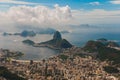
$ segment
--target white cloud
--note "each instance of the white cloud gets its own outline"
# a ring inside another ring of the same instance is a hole
[[[6,12],[0,12],[0,30],[13,30],[17,27],[21,28],[22,27],[48,27],[58,29],[64,29],[68,28],[65,26],[71,25],[88,24],[120,24],[119,22],[120,20],[120,10],[113,11],[109,11],[101,9],[96,9],[91,11],[79,10],[71,10],[69,6],[60,7],[59,5],[55,5],[54,8],[50,8],[45,6],[37,6],[33,7],[27,6],[22,6],[12,7]]]
[[[23,1],[11,0],[0,0],[0,3],[8,3],[17,4],[21,4],[25,5],[29,4],[33,5],[31,4],[38,4],[36,3],[32,3]]]
[[[100,4],[100,2],[91,2],[88,4],[95,6],[101,5]]]
[[[69,22],[72,18],[71,8],[70,10],[69,6],[61,7],[59,5],[55,5],[55,7],[54,8],[50,8],[45,6],[37,6],[33,7],[27,6],[22,6],[12,7],[6,12],[1,12],[0,15],[1,18],[0,21],[1,24],[5,24],[5,26],[11,26],[12,23],[12,26],[21,26],[19,27],[25,26],[40,27],[54,27],[55,29],[55,26],[61,26],[67,24],[69,24]],[[4,26],[3,25],[1,26],[0,24],[0,27]],[[9,21],[10,23],[10,24],[8,23]]]
[[[101,9],[96,9],[91,11],[87,11],[81,10],[83,11],[77,10],[73,11],[73,14],[72,14],[75,19],[74,25],[75,24],[119,24],[120,18],[120,10],[113,11],[109,11]]]
[[[110,1],[110,3],[115,4],[120,4],[120,0],[112,0],[114,1]]]

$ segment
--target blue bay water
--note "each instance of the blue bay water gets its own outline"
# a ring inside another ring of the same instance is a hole
[[[34,37],[29,37],[25,38],[18,36],[2,36],[2,33],[0,36],[0,48],[8,49],[16,51],[20,51],[26,54],[20,59],[31,60],[31,59],[34,60],[39,60],[44,58],[48,58],[52,56],[54,56],[58,54],[59,54],[59,52],[48,48],[42,47],[38,48],[40,47],[34,47],[27,45],[23,44],[22,41],[28,39],[35,41],[36,43],[41,42],[42,42],[52,39],[53,35],[38,35]],[[71,43],[76,46],[77,46],[81,47],[85,45],[85,43],[89,40],[95,40],[101,38],[105,38],[109,40],[113,40],[119,43],[120,43],[120,34],[119,29],[120,31],[119,27],[117,28],[90,28],[74,28],[74,30],[70,33],[62,34],[62,37],[66,39]]]
[[[74,33],[72,34],[68,34],[63,36],[68,40],[74,45],[79,47],[83,47],[86,43],[86,42],[90,40],[94,40],[102,38],[105,38],[109,40],[114,41],[120,44],[120,33]]]

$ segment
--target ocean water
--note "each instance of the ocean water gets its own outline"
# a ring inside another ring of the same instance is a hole
[[[103,27],[99,26],[101,27],[72,27],[71,31],[72,30],[73,30],[72,33],[66,34],[63,35],[63,37],[69,41],[74,45],[76,46],[83,47],[86,43],[87,41],[91,40],[95,40],[101,38],[106,38],[107,40],[111,40],[119,43],[120,45],[120,28],[118,25],[117,27],[109,26],[106,27],[102,26]]]
[[[59,51],[56,51],[48,48],[42,47],[33,47],[22,43],[23,40],[29,39],[34,41],[38,43],[39,42],[47,41],[48,40],[52,39],[53,35],[38,35],[34,37],[28,37],[12,36],[3,36],[1,33],[0,38],[0,48],[8,49],[16,51],[20,51],[24,53],[25,55],[20,59],[31,60],[39,60],[44,58],[48,58],[55,55],[59,54]],[[95,40],[101,38],[105,38],[109,40],[113,40],[119,43],[120,43],[120,31],[119,33],[120,28],[118,27],[116,28],[74,28],[74,30],[70,33],[62,34],[62,37],[66,39],[72,44],[76,46],[83,47],[88,40]]]
[[[120,33],[101,33],[97,32],[99,33],[78,33],[68,34],[64,35],[64,39],[65,38],[74,45],[79,47],[83,47],[86,43],[86,42],[90,40],[94,40],[102,38],[106,38],[108,40],[114,41],[118,43],[119,45],[120,43]]]
[[[40,47],[33,47],[22,43],[23,40],[30,39],[36,42],[40,42],[45,41],[51,38],[51,35],[38,35],[35,37],[28,37],[26,38],[18,36],[4,36],[0,35],[0,48],[7,49],[8,49],[12,51],[20,51],[24,53],[24,56],[21,58],[19,59],[28,60],[40,60],[46,58],[48,58],[55,55],[59,54],[59,51],[50,49],[48,48],[42,47],[38,48]]]

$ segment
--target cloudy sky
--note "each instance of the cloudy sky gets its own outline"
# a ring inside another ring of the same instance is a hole
[[[0,0],[0,31],[5,31],[14,30],[15,28],[18,29],[26,27],[38,27],[43,28],[48,27],[58,29],[64,29],[70,25],[77,25],[86,24],[97,25],[104,24],[119,25],[120,23],[120,0]]]

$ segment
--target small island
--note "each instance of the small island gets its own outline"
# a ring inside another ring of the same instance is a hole
[[[22,41],[24,44],[28,44],[33,46],[36,47],[49,47],[50,48],[59,50],[65,48],[72,48],[70,47],[74,46],[65,39],[62,39],[62,37],[59,31],[56,31],[54,34],[53,39],[52,39],[48,41],[39,43],[35,43],[35,42],[30,40],[26,40]]]
[[[21,42],[25,43],[24,44],[32,45],[36,44],[31,40],[28,39]]]
[[[15,33],[11,34],[13,33],[8,33],[4,32],[3,35],[3,36],[7,36],[16,35],[24,37],[32,37],[36,36],[36,33],[33,31],[29,31],[25,30],[20,33]]]

